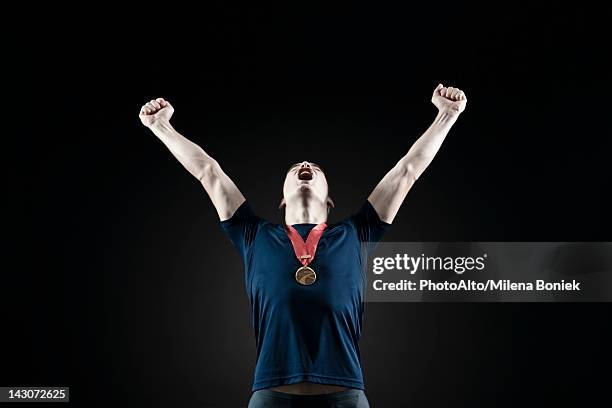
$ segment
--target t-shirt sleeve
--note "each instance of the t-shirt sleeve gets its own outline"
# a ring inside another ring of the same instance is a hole
[[[243,259],[245,259],[254,242],[261,219],[253,211],[247,201],[244,201],[230,218],[226,220],[220,221],[221,227],[226,234],[240,253]]]
[[[349,218],[356,230],[359,241],[363,243],[368,253],[373,250],[384,234],[392,225],[381,220],[378,214],[370,202],[366,200],[359,210]]]

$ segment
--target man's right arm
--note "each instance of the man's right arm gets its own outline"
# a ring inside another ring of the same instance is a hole
[[[231,218],[235,212],[245,200],[242,194],[232,180],[224,173],[219,164],[200,147],[183,136],[174,129],[170,123],[170,119],[174,111],[173,106],[162,98],[158,98],[149,102],[142,107],[139,116],[143,124],[151,130],[164,144],[182,165],[196,178],[200,181],[210,198],[218,214],[221,221]]]

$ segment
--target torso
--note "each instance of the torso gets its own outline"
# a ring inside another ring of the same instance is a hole
[[[234,216],[221,224],[241,254],[245,269],[245,287],[252,309],[251,322],[255,332],[257,355],[252,390],[266,389],[297,395],[330,394],[364,387],[358,343],[362,330],[362,318],[364,305],[365,267],[369,245],[362,245],[370,241],[378,242],[385,229],[371,205],[367,201],[358,212],[336,224],[330,224],[321,236],[314,259],[309,265],[316,273],[316,281],[309,286],[296,282],[295,273],[301,266],[284,225],[273,224],[256,216],[248,205],[241,206]],[[294,224],[304,241],[315,224]]]
[[[253,311],[258,350],[255,380],[255,386],[287,393],[306,395],[332,393],[363,386],[358,342],[361,332],[362,299],[364,282],[361,267],[360,243],[352,226],[347,222],[330,225],[325,231],[319,242],[314,260],[309,266],[316,271],[317,278],[314,284],[307,286],[296,283],[295,272],[300,266],[288,236],[283,226],[268,223],[260,226],[251,254],[247,259],[250,265],[246,275],[246,285]],[[294,225],[304,239],[315,224]]]
[[[332,385],[311,383],[309,381],[300,383],[269,388],[271,390],[286,393],[300,395],[309,395],[326,394],[338,392],[350,389],[346,387]]]

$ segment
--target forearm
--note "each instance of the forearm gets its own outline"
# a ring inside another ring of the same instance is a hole
[[[169,122],[165,121],[161,121],[155,123],[150,126],[150,130],[159,138],[181,164],[195,177],[201,181],[209,167],[217,165],[214,159],[207,154],[201,147],[183,136],[175,130]]]
[[[440,110],[430,126],[412,146],[404,157],[399,161],[397,165],[402,173],[405,173],[416,181],[432,161],[439,150],[450,130],[456,121],[459,115],[459,113]]]

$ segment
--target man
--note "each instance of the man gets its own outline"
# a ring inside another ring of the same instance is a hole
[[[358,342],[361,332],[366,259],[370,251],[393,221],[409,190],[433,159],[451,128],[465,108],[467,100],[461,89],[439,85],[433,91],[432,102],[439,110],[432,124],[378,184],[358,212],[336,224],[327,225],[328,213],[333,206],[325,174],[319,165],[306,161],[294,164],[286,174],[281,205],[285,212],[285,225],[273,224],[257,216],[235,184],[224,172],[218,163],[201,148],[178,133],[169,123],[174,109],[169,102],[161,98],[149,102],[140,109],[140,120],[159,138],[186,169],[203,184],[219,216],[221,226],[241,254],[245,269],[246,289],[252,308],[252,323],[255,329],[257,360],[249,408],[307,406],[364,408],[369,406],[364,390]]]

